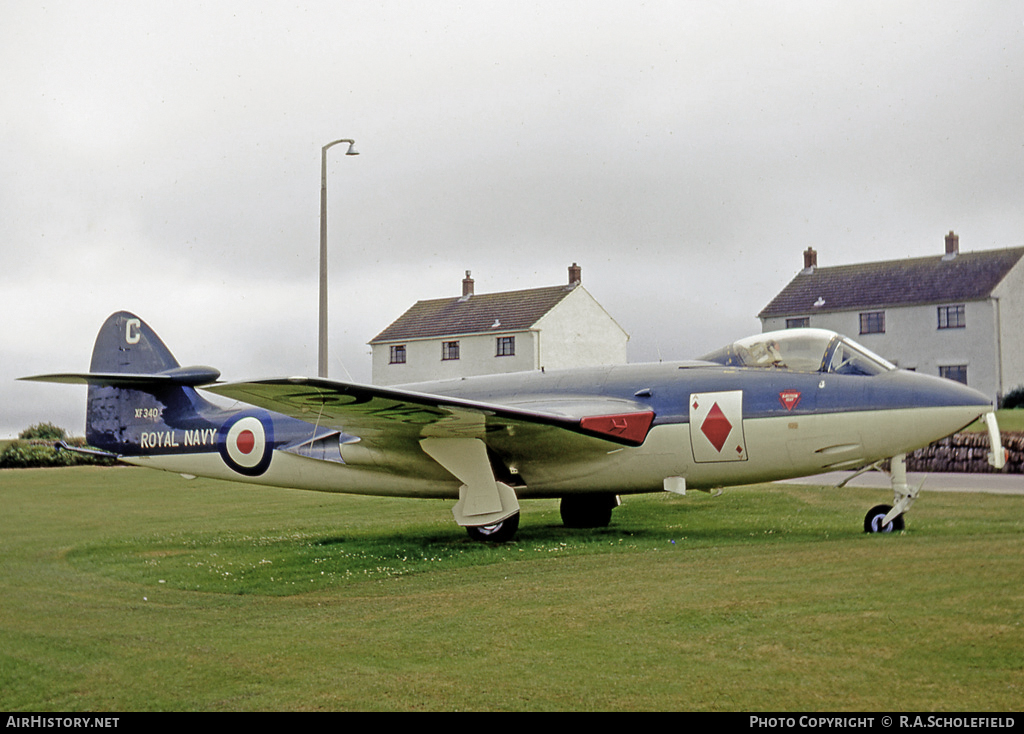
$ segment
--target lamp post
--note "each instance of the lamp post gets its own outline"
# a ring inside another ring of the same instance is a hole
[[[353,156],[359,154],[354,148],[354,140],[348,139],[340,139],[323,146],[321,160],[320,230],[319,283],[319,326],[318,349],[318,376],[325,379],[328,375],[327,336],[327,150],[333,146],[344,142],[349,145],[346,155]]]

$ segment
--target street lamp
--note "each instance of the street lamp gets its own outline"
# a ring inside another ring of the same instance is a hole
[[[322,147],[321,168],[320,225],[319,291],[319,327],[318,350],[318,376],[325,379],[328,375],[327,338],[327,150],[333,146],[344,142],[349,145],[346,155],[353,156],[359,154],[354,148],[354,140],[348,139],[338,139]]]

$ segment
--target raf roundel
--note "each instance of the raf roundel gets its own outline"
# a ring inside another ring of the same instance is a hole
[[[218,447],[223,460],[233,470],[246,476],[259,476],[266,472],[271,460],[273,451],[272,424],[269,419],[263,419],[252,414],[234,417],[222,426],[218,434]]]

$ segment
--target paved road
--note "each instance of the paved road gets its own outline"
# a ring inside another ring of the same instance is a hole
[[[914,486],[919,484],[924,480],[922,491],[976,492],[1002,494],[1015,494],[1024,495],[1024,475],[1015,474],[919,473],[907,472],[908,485]],[[880,472],[871,471],[854,479],[846,486],[888,489],[891,485],[888,476]],[[784,481],[788,483],[826,485],[835,485],[852,475],[852,472],[835,472]]]

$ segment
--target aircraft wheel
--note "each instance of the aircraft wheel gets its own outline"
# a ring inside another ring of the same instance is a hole
[[[877,505],[870,510],[866,515],[864,521],[864,531],[867,533],[881,533],[898,532],[904,529],[904,520],[902,515],[899,515],[886,525],[882,526],[882,522],[885,516],[892,508],[890,505]]]
[[[562,498],[560,502],[560,513],[564,526],[570,528],[591,528],[606,527],[610,524],[612,511],[618,504],[616,495],[570,495]]]
[[[484,541],[494,543],[503,543],[511,541],[517,532],[519,524],[520,515],[518,512],[502,522],[483,526],[467,526],[466,529],[471,539],[478,541]]]

